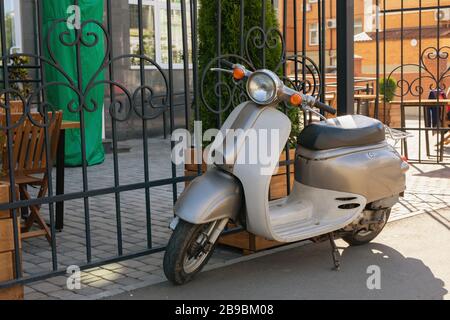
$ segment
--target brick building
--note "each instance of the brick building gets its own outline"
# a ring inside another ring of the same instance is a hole
[[[392,76],[395,80],[401,80],[401,65],[404,65],[403,72],[404,79],[411,83],[419,76],[419,67],[406,65],[417,65],[421,61],[422,53],[427,48],[441,48],[439,72],[437,70],[437,59],[433,56],[423,55],[422,64],[422,88],[429,88],[433,80],[425,75],[442,76],[449,68],[450,62],[446,53],[450,53],[450,7],[450,0],[440,0],[439,5],[444,8],[439,10],[439,27],[437,18],[438,12],[435,8],[438,4],[437,0],[410,0],[402,2],[406,10],[402,15],[400,11],[380,14],[379,43],[378,63],[380,67],[380,77],[387,76],[393,71]],[[355,75],[374,77],[376,73],[377,60],[376,25],[376,0],[356,0],[355,5]],[[326,8],[325,53],[325,61],[328,72],[333,72],[336,66],[336,1],[325,1]],[[319,53],[318,8],[317,0],[307,0],[306,15],[306,54],[317,62]],[[391,0],[387,1],[379,0],[382,10],[385,2],[387,11],[401,8],[402,0]],[[298,2],[297,11],[297,28],[302,28],[302,2]],[[290,53],[294,52],[294,37],[287,37],[287,49]],[[293,35],[294,22],[292,17],[288,17],[288,34]],[[441,85],[446,88],[450,88],[450,76],[441,80]],[[297,41],[298,45],[297,49],[302,51],[302,32],[298,32]],[[293,2],[288,3],[288,12],[293,12]],[[421,15],[417,9],[421,3],[423,9]],[[433,49],[428,49],[425,53],[432,53]],[[422,95],[428,95],[426,89]]]

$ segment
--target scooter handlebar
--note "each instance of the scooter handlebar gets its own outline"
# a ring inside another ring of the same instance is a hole
[[[288,100],[293,95],[301,95],[302,99],[298,100],[301,101],[312,107],[316,107],[327,112],[331,114],[336,114],[336,110],[327,104],[323,103],[316,99],[312,96],[301,94],[301,93],[282,84],[283,87],[281,91],[282,93],[279,97],[284,100]],[[239,76],[238,81],[244,78],[248,78],[253,72],[247,69],[241,64],[233,64],[227,61],[221,62],[232,69],[211,68],[212,71],[221,71],[233,74],[233,76],[237,75]],[[240,72],[235,74],[235,72],[239,68]]]
[[[314,106],[331,114],[336,114],[336,109],[335,109],[328,105],[324,103],[319,101],[320,100],[316,100],[316,103],[315,101]]]

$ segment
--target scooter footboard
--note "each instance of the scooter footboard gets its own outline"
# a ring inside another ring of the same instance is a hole
[[[175,214],[180,218],[188,222],[195,224],[201,224],[225,218],[236,220],[242,205],[242,188],[240,182],[232,174],[213,168],[208,170],[205,174],[193,180],[180,196],[174,208]]]

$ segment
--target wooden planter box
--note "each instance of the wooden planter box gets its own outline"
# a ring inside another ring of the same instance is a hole
[[[401,128],[401,110],[399,105],[393,105],[386,102],[380,101],[378,109],[378,117],[376,117],[378,119],[385,124],[390,127],[395,128]],[[375,102],[369,102],[369,117],[375,118]]]
[[[219,238],[218,243],[237,248],[242,249],[244,254],[250,254],[262,250],[282,245],[285,243],[282,243],[270,240],[257,236],[246,231],[242,231],[240,232],[234,233],[227,235],[223,235]],[[275,200],[287,196],[286,166],[284,165],[277,168],[272,178],[269,189],[269,200]],[[185,176],[197,176],[197,165],[187,164],[185,166]],[[294,182],[294,165],[289,165],[290,173],[290,188],[291,190]],[[290,149],[290,160],[295,160],[295,149]],[[286,160],[286,154],[283,150],[279,160],[280,162]],[[202,172],[205,172],[207,168],[206,164],[202,163]],[[234,228],[234,224],[230,223],[227,227]],[[193,149],[191,149],[191,159],[193,159]],[[186,186],[190,183],[186,182]]]
[[[4,282],[15,278],[14,265],[15,248],[14,245],[13,219],[9,210],[4,211],[0,211],[0,282]],[[23,285],[18,285],[13,287],[5,289],[0,289],[0,300],[18,300],[23,299],[24,296]],[[5,183],[0,183],[0,203],[8,203],[10,200],[9,185]],[[20,217],[18,217],[19,233],[20,231]]]

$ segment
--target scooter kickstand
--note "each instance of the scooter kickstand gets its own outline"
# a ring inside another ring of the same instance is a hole
[[[334,266],[333,270],[338,271],[340,270],[340,254],[335,242],[333,233],[330,233],[328,234],[330,243],[332,248],[332,255]]]

